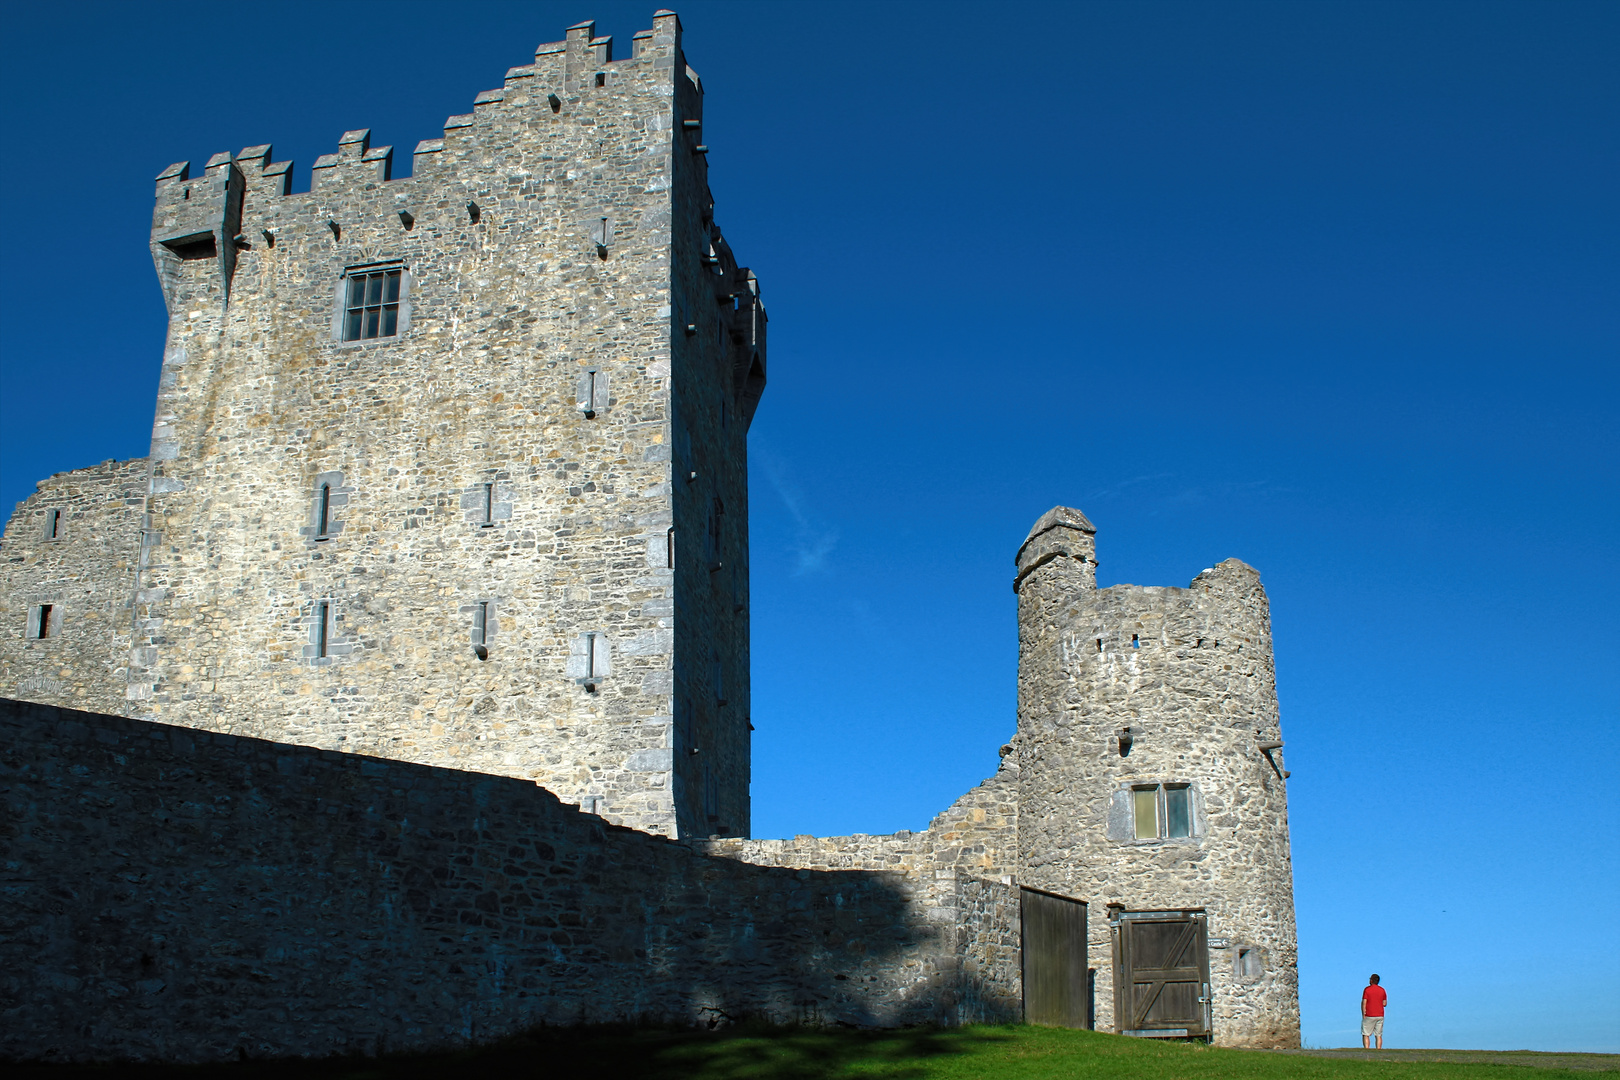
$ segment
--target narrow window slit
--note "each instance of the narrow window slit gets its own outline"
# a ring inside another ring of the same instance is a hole
[[[46,512],[46,520],[45,539],[52,540],[59,538],[61,513],[60,509],[51,509]]]
[[[324,483],[319,487],[315,536],[316,540],[328,538],[329,534],[331,499],[331,491],[330,484]]]
[[[488,656],[488,627],[489,601],[478,601],[474,607],[473,614],[472,645],[475,655],[481,660],[486,660]]]
[[[330,606],[328,602],[321,602],[316,606],[315,619],[315,657],[324,658],[328,656],[329,623],[330,617]]]
[[[494,523],[493,518],[493,497],[494,483],[485,483],[483,487],[482,518],[481,527],[492,527]]]
[[[1139,636],[1136,634],[1132,634],[1132,648],[1140,648]]]
[[[583,685],[588,692],[595,692],[599,682],[598,640],[600,636],[597,632],[587,632],[586,637],[585,649],[586,657],[586,677]]]
[[[36,638],[45,639],[51,636],[51,623],[54,606],[49,604],[43,604],[39,606]]]

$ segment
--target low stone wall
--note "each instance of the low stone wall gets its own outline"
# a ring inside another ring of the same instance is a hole
[[[1010,874],[1003,874],[1016,855],[1016,769],[1005,765],[998,774],[965,794],[921,831],[825,837],[802,835],[787,840],[727,838],[693,843],[696,850],[762,867],[779,867],[812,874],[860,872],[877,873],[903,880],[910,909],[943,938],[954,935],[959,990],[951,998],[953,1023],[998,1022],[1023,1018],[1019,890]]]
[[[873,1026],[1018,1018],[1016,888],[924,862],[881,870],[762,866],[603,822],[523,780],[383,760],[0,699],[0,1017],[0,1058],[191,1060],[420,1048],[495,1038],[531,1025],[640,1019],[711,1024],[742,1017]]]

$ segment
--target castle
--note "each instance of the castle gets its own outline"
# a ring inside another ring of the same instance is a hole
[[[18,912],[1,930],[0,1008],[16,1019],[0,1055],[200,1060],[233,1053],[312,1053],[486,1038],[536,1022],[737,1016],[869,1024],[1019,1019],[1240,1045],[1298,1046],[1297,970],[1285,785],[1266,599],[1255,571],[1230,559],[1181,588],[1096,587],[1095,527],[1062,506],[1040,518],[1015,557],[1020,643],[1017,728],[997,773],[916,834],[751,840],[747,430],[766,386],[766,317],[757,280],[726,244],[709,190],[701,79],[686,63],[677,15],[660,10],[625,60],[582,22],[416,148],[410,178],[391,178],[392,149],[349,131],[300,195],[266,145],[161,172],[150,245],[170,315],[149,457],[51,476],[12,514],[0,547],[0,679],[8,753],[0,777],[14,823],[0,841]],[[83,932],[118,913],[121,947]],[[223,902],[247,893],[276,926]],[[103,853],[93,866],[64,839],[76,833]],[[188,912],[188,940],[162,928]]]

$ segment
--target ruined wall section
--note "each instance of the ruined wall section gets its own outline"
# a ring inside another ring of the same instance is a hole
[[[0,701],[0,928],[0,1059],[185,1061],[411,1050],[495,1040],[534,1025],[639,1020],[709,1025],[742,1018],[860,1026],[1016,1020],[1017,986],[1008,986],[1007,941],[1017,941],[1016,889],[991,882],[967,888],[960,903],[975,934],[968,952],[956,925],[931,919],[890,872],[774,868],[704,854],[683,843],[602,822],[529,782],[32,704]]]
[[[668,835],[747,830],[746,542],[741,423],[728,444],[693,424],[726,507],[743,611],[706,600],[728,577],[670,565],[703,547],[702,518],[672,497],[672,402],[679,380],[720,363],[716,348],[695,351],[672,319],[672,229],[689,149],[676,147],[676,95],[688,80],[674,13],[660,12],[623,61],[587,22],[548,46],[417,150],[411,179],[391,180],[392,151],[356,130],[317,163],[308,195],[288,195],[288,171],[265,146],[211,160],[201,179],[179,165],[160,176],[152,246],[171,316],[153,439],[154,474],[126,712],[199,727],[531,779],[616,821]],[[366,266],[403,269],[397,336],[341,341],[344,274]],[[714,697],[708,673],[723,641],[732,721],[722,734],[677,747],[677,665],[701,672],[687,693]],[[675,760],[714,760],[708,804],[677,798]],[[671,331],[683,344],[681,374],[672,377]],[[331,501],[327,533],[316,522],[324,485]],[[472,646],[484,617],[484,659]]]
[[[998,1022],[1022,1017],[1020,896],[1012,875],[1016,860],[1018,774],[1012,759],[1006,757],[998,773],[962,796],[923,830],[881,835],[856,834],[838,837],[797,836],[790,839],[721,839],[693,844],[701,852],[759,866],[794,870],[803,877],[818,873],[862,871],[885,874],[896,894],[929,926],[954,936],[955,950],[928,970],[927,983],[959,1023]]]
[[[131,614],[149,462],[142,458],[60,473],[38,483],[35,493],[17,505],[0,540],[0,694],[102,711],[120,711],[124,707],[123,666],[131,641]]]
[[[1112,902],[1131,910],[1204,908],[1211,938],[1226,945],[1211,950],[1215,1041],[1223,1045],[1298,1046],[1297,954],[1285,785],[1267,603],[1257,572],[1235,559],[1200,574],[1187,589],[1120,585],[1098,591],[1087,565],[1059,557],[1023,576],[1019,589],[1020,883],[1086,900],[1098,916]],[[1191,836],[1136,838],[1131,791],[1168,784],[1191,786]],[[1089,953],[1097,972],[1096,1003],[1098,1029],[1116,1029],[1110,931],[1106,918],[1091,919]],[[1241,949],[1257,950],[1260,972],[1240,972],[1236,959]]]
[[[1018,819],[1018,775],[1010,760],[1005,760],[999,772],[962,796],[921,831],[902,830],[893,834],[858,834],[836,837],[796,836],[790,839],[721,839],[698,843],[699,849],[759,865],[819,870],[851,869],[874,870],[904,875],[926,898],[923,902],[935,908],[952,908],[956,877],[1006,882],[1016,862]],[[935,917],[947,921],[953,916],[944,914]]]

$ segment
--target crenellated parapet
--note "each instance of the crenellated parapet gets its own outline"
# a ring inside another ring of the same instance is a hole
[[[174,163],[157,176],[157,203],[154,213],[151,245],[160,280],[172,315],[178,290],[188,288],[217,296],[221,304],[228,302],[230,286],[234,272],[246,185],[245,177],[229,152],[222,152],[210,158],[201,178],[191,179],[188,162]]]
[[[347,131],[339,141],[338,152],[318,157],[312,169],[312,190],[321,189],[334,184],[357,186],[387,182],[391,179],[393,150],[392,146],[370,147],[370,129]]]
[[[683,123],[690,128],[685,147],[706,193],[706,147],[695,143],[701,123],[701,85],[681,57],[681,24],[673,11],[655,12],[652,28],[635,34],[631,56],[615,61],[611,37],[596,36],[594,21],[568,28],[564,40],[537,46],[532,63],[509,68],[501,86],[476,95],[468,112],[447,117],[441,137],[420,141],[413,150],[410,177],[394,176],[394,147],[372,145],[370,129],[345,131],[334,150],[313,162],[309,192],[292,193],[293,162],[272,162],[269,144],[213,155],[200,178],[192,177],[189,163],[176,163],[158,175],[152,242],[166,294],[206,291],[223,306],[229,295],[238,251],[261,244],[269,248],[302,228],[315,236],[326,230],[341,244],[344,231],[360,224],[402,220],[407,227],[448,195],[460,199],[454,209],[479,221],[485,211],[556,196],[547,185],[570,185],[592,170],[611,169],[633,180],[621,205],[596,206],[568,229],[587,240],[591,222],[607,218],[621,235],[634,198],[675,185],[671,155]],[[209,273],[179,264],[217,258]]]

